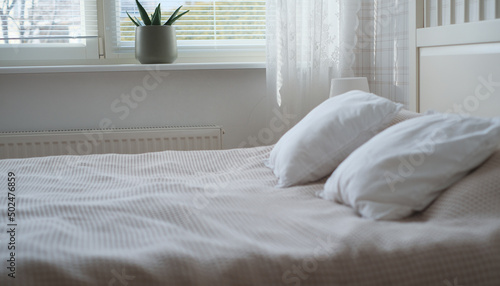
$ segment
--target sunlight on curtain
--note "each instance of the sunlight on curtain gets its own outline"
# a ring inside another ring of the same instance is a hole
[[[409,95],[409,40],[408,36],[409,32],[408,17],[409,5],[409,0],[363,0],[361,9],[359,13],[361,20],[357,33],[359,38],[355,51],[355,55],[356,61],[354,69],[356,76],[368,77],[371,92],[399,103],[401,103],[408,107]]]
[[[341,77],[360,76],[369,78],[371,92],[408,106],[409,59],[408,40],[409,27],[408,22],[409,0],[269,0],[267,4],[267,74],[268,92],[272,100],[282,108],[286,108],[289,113],[298,115],[298,120],[328,96],[331,79]]]
[[[356,46],[356,32],[358,25],[358,16],[361,0],[351,0],[347,1],[331,0],[268,0],[267,5],[267,74],[268,92],[274,102],[282,108],[286,108],[288,113],[297,115],[298,121],[313,108],[328,97],[331,78],[354,76],[353,67],[355,60],[355,55],[353,50]]]

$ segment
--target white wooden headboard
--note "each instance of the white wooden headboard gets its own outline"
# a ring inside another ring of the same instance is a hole
[[[410,110],[423,112],[432,109],[443,112],[463,113],[487,117],[500,116],[500,0],[410,0]]]

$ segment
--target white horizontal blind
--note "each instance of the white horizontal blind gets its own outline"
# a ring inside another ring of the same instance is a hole
[[[97,9],[96,0],[0,0],[0,17],[1,21],[0,44],[65,44],[84,43],[87,38],[97,38]]]
[[[142,0],[141,3],[148,12],[152,14],[157,4],[161,2],[162,16],[162,23],[166,22],[171,14],[178,6],[183,5],[181,11],[191,10],[174,24],[177,32],[178,46],[198,46],[204,47],[225,46],[265,46],[266,13],[265,9],[266,5],[266,0],[246,1],[234,1],[228,0],[210,1]],[[141,19],[134,0],[116,0],[107,2],[108,9],[113,9],[115,17],[111,20],[109,30],[114,31],[112,39],[115,52],[131,52],[134,46],[135,32],[135,25],[131,22],[126,14],[126,10],[133,16]]]

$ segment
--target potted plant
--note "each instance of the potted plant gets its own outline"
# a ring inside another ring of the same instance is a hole
[[[189,10],[179,13],[182,5],[175,10],[164,24],[162,25],[160,3],[156,8],[153,14],[151,14],[151,18],[138,0],[136,2],[142,21],[141,21],[136,17],[132,17],[127,11],[127,14],[131,21],[136,25],[135,46],[135,54],[136,58],[140,63],[145,64],[173,63],[177,58],[177,44],[175,27],[172,26],[179,18],[189,12]]]

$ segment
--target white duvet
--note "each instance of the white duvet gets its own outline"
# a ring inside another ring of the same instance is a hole
[[[277,181],[271,170],[261,163],[269,154],[271,146],[240,150],[187,152],[171,151],[138,155],[97,155],[78,157],[67,156],[0,161],[0,285],[320,285],[439,285],[443,286],[500,285],[500,154],[496,154],[474,173],[451,188],[423,213],[401,222],[376,222],[360,218],[348,207],[318,198],[315,193],[322,189],[324,181],[304,186],[282,189],[273,188]],[[9,201],[7,184],[10,172],[15,175],[15,226],[10,226],[8,207]],[[13,227],[15,250],[8,250],[11,237]],[[10,266],[11,252],[15,254],[14,269]]]

